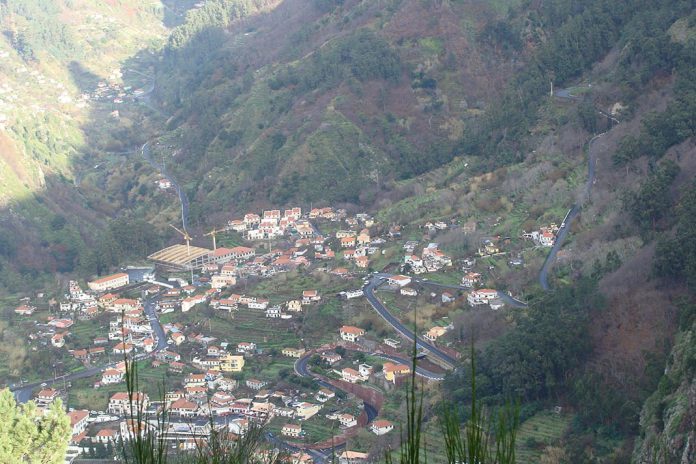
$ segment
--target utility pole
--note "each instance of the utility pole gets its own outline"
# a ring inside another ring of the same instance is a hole
[[[550,80],[550,97],[553,97],[554,95],[553,86],[553,82],[554,81]]]

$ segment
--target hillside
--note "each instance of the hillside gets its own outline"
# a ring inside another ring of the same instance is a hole
[[[175,156],[179,175],[198,204],[197,217],[220,209],[240,211],[250,203],[285,204],[291,201],[371,203],[397,179],[413,177],[452,159],[463,122],[476,116],[504,83],[503,77],[514,69],[512,51],[524,52],[521,43],[515,42],[516,51],[506,44],[489,44],[479,36],[486,21],[504,14],[509,5],[502,3],[496,8],[482,4],[440,2],[398,1],[380,5],[369,2],[319,2],[290,0],[282,3],[260,2],[261,14],[232,21],[226,26],[210,26],[203,32],[181,32],[192,36],[190,45],[180,45],[170,38],[158,76],[157,100],[172,117],[168,120],[169,133],[162,139],[179,147]],[[200,12],[213,7],[218,3],[209,2]],[[205,35],[205,53],[199,47]]]
[[[522,391],[529,402],[557,398],[577,410],[583,427],[563,439],[568,454],[581,463],[595,453],[618,460],[629,458],[642,404],[658,385],[661,368],[675,339],[678,295],[685,294],[684,280],[675,276],[655,240],[675,227],[671,214],[694,175],[693,13],[689,2],[589,2],[581,7],[564,1],[541,6],[533,2],[492,3],[400,1],[380,8],[364,2],[291,2],[256,4],[261,13],[195,32],[190,50],[169,40],[158,75],[157,101],[170,116],[162,142],[177,148],[167,152],[194,203],[193,223],[212,224],[252,207],[301,203],[319,204],[372,205],[381,221],[416,226],[439,219],[474,222],[482,230],[474,234],[450,233],[437,239],[447,250],[464,255],[474,252],[486,236],[517,238],[542,224],[560,222],[572,205],[582,204],[581,216],[572,224],[571,241],[559,254],[551,279],[552,287],[568,288],[569,295],[548,301],[534,287],[544,256],[537,253],[522,254],[525,267],[520,271],[500,260],[493,262],[493,285],[553,306],[579,298],[594,302],[578,306],[572,316],[563,310],[547,317],[531,311],[528,318],[553,333],[573,319],[576,324],[561,341],[531,329],[522,314],[510,336],[493,343],[483,360],[492,397]],[[536,386],[539,373],[509,366],[535,365],[535,360],[516,354],[550,350],[576,346],[578,350],[560,351],[554,365],[545,367],[547,385]],[[192,67],[183,64],[205,37],[205,49]],[[598,175],[587,183],[587,157],[589,150]],[[584,277],[596,281],[596,289],[575,290]],[[549,80],[561,91],[549,99]],[[587,145],[593,135],[607,132],[595,144]],[[582,450],[582,439],[593,443]],[[618,127],[606,115],[621,121]]]
[[[401,226],[404,240],[434,241],[455,260],[450,273],[429,275],[437,284],[459,284],[473,257],[487,285],[529,304],[486,315],[459,302],[445,309],[422,296],[421,314],[392,295],[400,315],[428,324],[453,314],[451,344],[474,342],[479,358],[479,396],[490,406],[521,398],[525,461],[645,463],[692,462],[694,441],[693,303],[696,269],[696,121],[696,20],[692,1],[442,0],[208,0],[202,3],[74,0],[0,2],[0,249],[0,290],[26,294],[67,277],[96,275],[143,257],[175,236],[167,224],[179,225],[181,210],[174,193],[155,187],[157,162],[166,166],[189,196],[191,233],[201,242],[202,233],[251,211],[269,208],[330,206],[375,215],[377,235],[386,236],[391,225]],[[435,402],[444,398],[462,406],[471,401],[467,368],[449,375],[427,406],[429,419],[438,415]],[[305,329],[315,338],[326,318],[337,325],[349,317],[387,335],[382,320],[336,303]],[[547,275],[540,273],[550,251],[531,242],[530,233],[566,222],[569,232]],[[367,270],[403,270],[402,242],[386,245]],[[242,244],[241,237],[231,233],[224,243]],[[487,255],[479,250],[487,244],[501,248]],[[395,420],[401,403],[390,397]],[[144,158],[143,143],[149,142],[151,158]],[[445,231],[426,226],[442,220]],[[330,235],[339,225],[323,224]],[[5,329],[5,345],[15,338]]]
[[[121,151],[133,142],[123,139],[126,130],[137,121],[138,115],[123,109],[121,118],[116,117],[125,100],[132,98],[134,91],[148,83],[141,73],[147,69],[147,55],[139,55],[137,51],[158,46],[166,36],[167,28],[181,22],[186,2],[179,2],[179,6],[131,1],[73,0],[22,1],[7,0],[0,3],[0,132],[0,206],[3,210],[0,220],[0,266],[4,271],[1,281],[6,286],[15,286],[46,271],[69,272],[75,270],[86,239],[91,241],[92,226],[102,227],[107,217],[79,190],[86,166],[94,167],[106,153]]]

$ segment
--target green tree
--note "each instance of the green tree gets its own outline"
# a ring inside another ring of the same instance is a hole
[[[645,231],[656,228],[658,221],[665,217],[670,209],[671,201],[669,191],[673,181],[679,173],[680,169],[678,165],[671,161],[666,161],[661,164],[648,178],[641,186],[638,191],[630,196],[627,203],[632,216],[635,222]]]
[[[16,405],[14,395],[6,389],[0,392],[0,440],[0,462],[9,464],[24,463],[59,464],[63,462],[71,432],[70,421],[62,407],[62,402],[58,400],[52,404],[47,412],[42,416],[33,401],[21,406]]]
[[[655,256],[654,271],[658,276],[685,280],[691,289],[696,289],[696,182],[695,180],[683,194],[676,208],[677,216],[677,223],[675,236],[671,238],[662,237],[657,244]]]

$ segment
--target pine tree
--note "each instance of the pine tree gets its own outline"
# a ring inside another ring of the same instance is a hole
[[[58,464],[63,463],[71,432],[70,421],[62,407],[61,400],[56,400],[42,416],[35,404],[31,402],[21,406],[17,405],[13,395],[8,389],[0,391],[0,418],[0,462],[11,464],[28,462],[33,463]]]

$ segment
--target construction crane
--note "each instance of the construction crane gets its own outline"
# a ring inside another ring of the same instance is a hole
[[[216,249],[216,235],[219,233],[224,232],[224,229],[219,229],[213,228],[211,231],[203,235],[206,236],[212,236],[213,242],[213,247],[215,251]]]
[[[169,224],[172,228],[182,235],[182,236],[186,242],[187,248],[187,256],[190,256],[190,242],[192,238],[187,231],[183,231],[179,229],[173,225]]]

